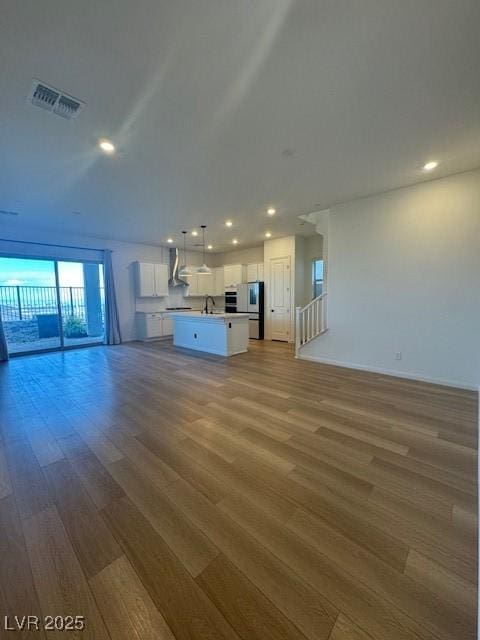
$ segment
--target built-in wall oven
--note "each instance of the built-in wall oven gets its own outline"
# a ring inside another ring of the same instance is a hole
[[[225,290],[225,312],[230,313],[237,313],[237,288],[232,288]]]

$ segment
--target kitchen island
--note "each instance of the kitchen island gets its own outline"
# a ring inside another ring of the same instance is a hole
[[[225,313],[218,313],[208,314],[200,312],[181,312],[170,314],[173,321],[173,345],[228,357],[241,353],[247,352],[249,336],[249,318],[247,314]]]

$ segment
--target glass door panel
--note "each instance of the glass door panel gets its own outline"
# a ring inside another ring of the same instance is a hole
[[[64,347],[68,347],[99,343],[104,342],[104,288],[103,265],[99,263],[85,262],[58,261],[58,270],[59,298],[61,307]]]
[[[61,337],[61,328],[56,285],[55,262],[50,260],[0,257],[0,307],[9,353],[13,354],[58,348],[62,346]]]

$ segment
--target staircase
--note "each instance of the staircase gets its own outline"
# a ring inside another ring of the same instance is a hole
[[[301,348],[306,344],[318,336],[327,331],[327,293],[323,293],[304,307],[296,307],[296,314],[295,337],[295,354],[297,358]]]

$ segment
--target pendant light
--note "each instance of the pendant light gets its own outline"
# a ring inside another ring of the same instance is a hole
[[[187,231],[182,231],[182,233],[184,237],[184,265],[180,268],[178,273],[179,277],[186,277],[191,276],[193,275],[193,271],[188,267],[187,262],[186,240],[186,237]]]
[[[199,267],[197,268],[196,273],[199,275],[209,275],[212,273],[210,268],[206,265],[205,254],[205,233],[206,225],[201,225],[203,236],[203,264]]]

